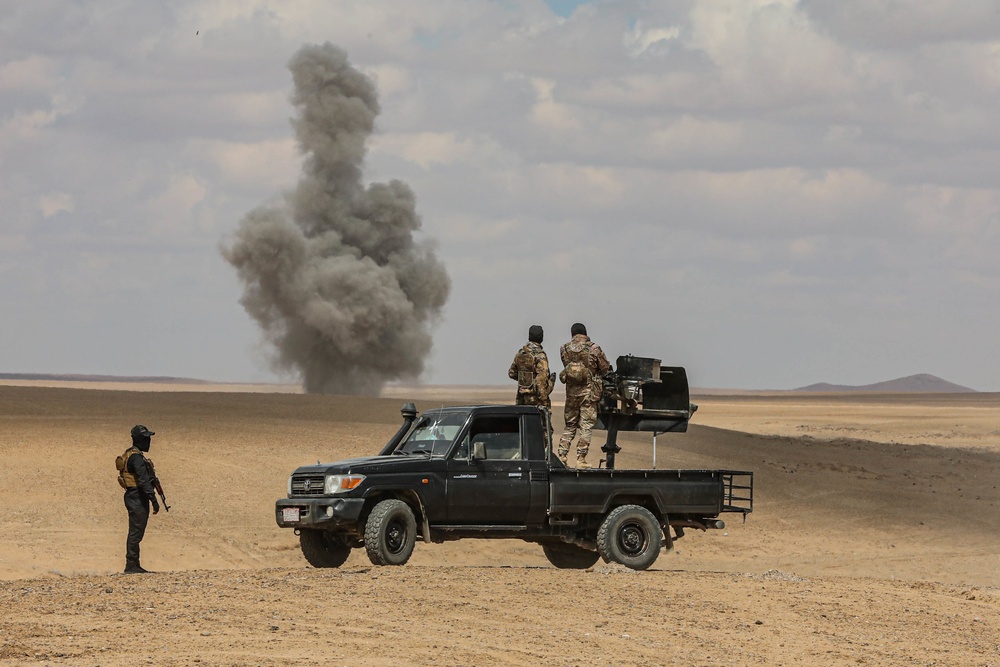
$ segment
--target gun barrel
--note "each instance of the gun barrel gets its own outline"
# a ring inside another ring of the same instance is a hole
[[[164,506],[165,510],[169,512],[170,507],[167,503],[163,489],[161,484],[157,477],[154,481],[153,485],[155,490],[159,496]]]

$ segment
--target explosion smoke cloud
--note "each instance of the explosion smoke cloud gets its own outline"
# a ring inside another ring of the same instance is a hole
[[[350,65],[346,53],[330,44],[304,46],[288,63],[295,84],[291,100],[298,112],[292,122],[299,146],[306,156],[300,181],[279,205],[262,205],[244,216],[223,255],[237,270],[245,290],[240,302],[260,325],[268,342],[273,345],[273,362],[279,370],[298,372],[308,393],[377,394],[387,381],[419,377],[432,344],[430,330],[450,294],[450,279],[429,242],[414,238],[421,227],[412,190],[402,181],[362,185],[362,171],[366,143],[379,110],[375,86],[370,79]]]

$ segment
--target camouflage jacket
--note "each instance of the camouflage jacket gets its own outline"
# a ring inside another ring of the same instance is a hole
[[[518,381],[518,398],[529,404],[544,404],[548,399],[553,387],[551,380],[547,356],[540,344],[528,341],[516,354],[508,372],[510,378]],[[537,399],[537,402],[527,399]]]
[[[560,379],[567,385],[567,396],[588,396],[592,400],[598,400],[602,392],[602,377],[611,370],[611,366],[601,348],[590,340],[586,334],[576,334],[571,341],[563,345],[560,350],[560,356],[565,368],[560,375]]]

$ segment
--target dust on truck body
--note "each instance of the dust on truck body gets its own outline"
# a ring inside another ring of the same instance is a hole
[[[288,479],[287,497],[276,500],[275,516],[279,526],[296,530],[305,559],[314,567],[339,567],[355,548],[364,548],[373,565],[402,565],[410,558],[417,538],[429,544],[468,538],[512,538],[540,544],[547,559],[558,568],[588,568],[602,558],[637,570],[646,569],[689,528],[708,530],[725,528],[720,514],[736,511],[745,517],[753,508],[753,472],[724,470],[614,469],[617,434],[621,430],[683,431],[696,407],[688,403],[687,381],[682,369],[661,369],[658,360],[619,356],[619,370],[605,378],[605,394],[599,409],[599,427],[608,429],[606,468],[568,469],[552,454],[549,414],[536,406],[486,405],[433,409],[419,416],[412,403],[402,406],[403,425],[376,456],[300,467]]]

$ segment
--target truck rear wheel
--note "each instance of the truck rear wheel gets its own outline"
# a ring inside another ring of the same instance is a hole
[[[364,540],[366,551],[371,562],[375,565],[403,565],[408,561],[414,549],[416,533],[416,521],[413,512],[407,504],[397,499],[386,499],[377,504],[369,516],[366,524]]]
[[[597,553],[571,544],[543,544],[543,552],[550,563],[557,568],[564,569],[585,569],[593,566],[601,556]]]
[[[330,531],[304,529],[300,530],[300,547],[305,558],[313,567],[322,568],[335,568],[341,566],[349,557],[352,548],[345,544],[340,535]]]
[[[597,544],[600,555],[608,562],[615,562],[635,570],[644,570],[650,567],[658,557],[662,542],[661,528],[655,516],[646,508],[636,505],[625,505],[616,508],[609,513],[598,531]]]

